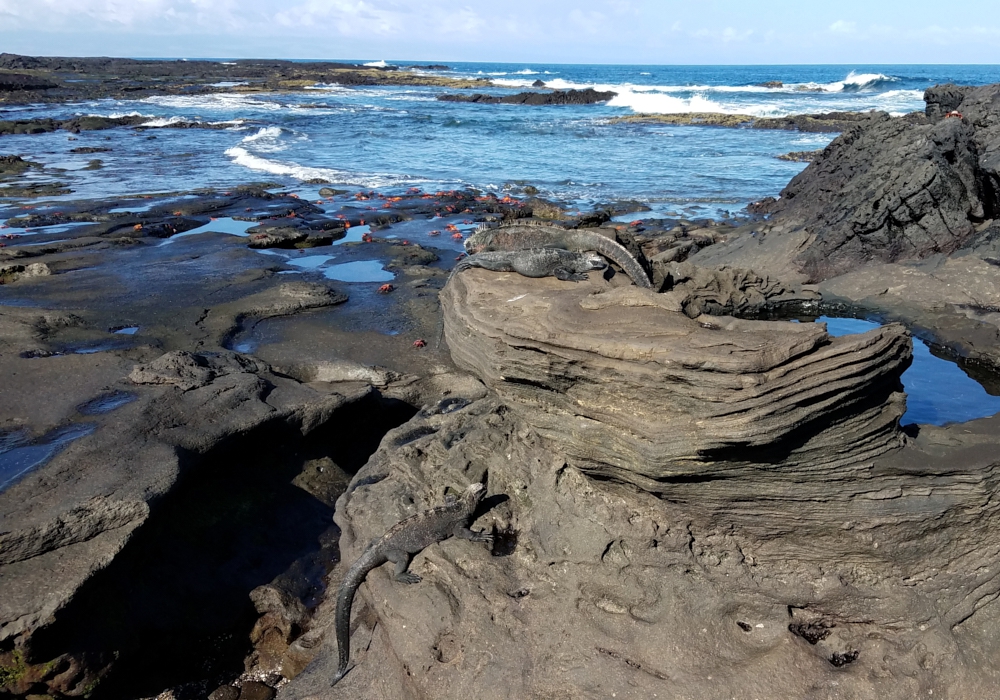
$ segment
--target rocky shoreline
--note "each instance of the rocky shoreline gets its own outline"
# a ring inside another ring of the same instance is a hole
[[[261,698],[656,697],[988,697],[1000,656],[994,632],[998,617],[996,416],[953,426],[899,427],[907,399],[898,379],[912,361],[911,331],[981,366],[986,385],[1000,388],[1000,254],[994,242],[1000,86],[928,89],[924,116],[818,115],[753,127],[843,131],[775,200],[760,202],[743,222],[611,220],[637,208],[626,202],[578,216],[531,195],[499,197],[469,190],[399,194],[326,189],[312,202],[271,183],[171,194],[5,207],[0,267],[0,695],[57,697]],[[640,289],[614,268],[576,283],[475,269],[449,276],[460,240],[474,224],[533,218],[593,230],[622,244],[648,273],[654,289]],[[410,565],[424,582],[404,587],[376,568],[358,591],[351,630],[356,668],[331,690],[337,663],[332,592],[363,547],[396,522],[480,480],[490,493],[473,527],[494,534],[492,552],[455,538],[427,548]],[[80,71],[131,76],[138,87],[169,62],[3,57],[9,97],[59,90],[52,75]],[[832,338],[823,326],[768,319],[841,307],[896,321],[864,334]],[[337,281],[295,263],[311,256],[372,263],[395,274],[392,283]],[[227,80],[257,72],[255,87],[306,79],[278,61],[224,65]],[[36,165],[13,156],[0,160],[5,197],[23,197]],[[330,65],[321,80],[406,80],[403,72]],[[177,88],[220,79],[212,67],[189,61],[170,76]],[[50,128],[101,128],[53,121]]]
[[[196,60],[142,60],[118,58],[81,58],[37,57],[0,53],[0,104],[25,104],[43,102],[64,102],[107,98],[136,99],[153,95],[176,94],[246,93],[280,91],[299,91],[321,83],[355,86],[382,85],[431,86],[461,89],[487,86],[489,81],[441,77],[409,69],[329,62],[298,62],[278,60],[239,60],[228,62]]]

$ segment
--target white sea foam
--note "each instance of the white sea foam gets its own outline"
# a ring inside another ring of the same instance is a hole
[[[205,95],[175,95],[153,96],[142,99],[141,102],[158,105],[163,107],[183,109],[194,111],[224,111],[228,112],[253,110],[262,111],[276,111],[282,109],[282,105],[274,102],[259,99],[245,95],[226,93],[217,93]]]
[[[522,75],[536,75],[540,72],[529,69],[522,69],[524,70],[516,71],[515,74]]]
[[[880,73],[866,73],[860,74],[852,71],[842,80],[829,83],[813,83],[790,84],[785,86],[787,88],[803,90],[813,90],[827,92],[854,92],[877,87],[878,84],[886,82],[898,82],[898,78]]]
[[[286,150],[289,145],[284,139],[284,135],[294,135],[299,140],[309,140],[307,135],[290,131],[278,126],[259,127],[258,131],[243,138],[242,142],[257,152],[266,153],[276,153]]]
[[[225,155],[229,156],[234,163],[251,169],[278,175],[286,175],[302,181],[319,178],[335,183],[368,188],[376,188],[424,183],[426,180],[404,175],[369,173],[354,173],[335,169],[304,166],[293,162],[282,162],[257,156],[238,145],[225,150]]]
[[[106,116],[107,118],[116,119],[128,117],[141,117],[152,118],[156,116],[154,115],[143,114],[137,111],[132,111],[128,112],[112,112]],[[104,115],[90,113],[85,116],[99,117],[103,117]]]
[[[238,119],[210,122],[206,122],[181,116],[173,116],[168,118],[158,117],[142,123],[141,126],[151,128],[168,127],[180,123],[202,123],[210,125],[222,125],[239,126],[243,124],[246,120]]]
[[[747,113],[699,95],[688,98],[682,98],[660,93],[640,92],[634,92],[630,90],[623,90],[606,104],[612,107],[626,107],[641,113],[648,113],[671,114],[693,112],[730,113]]]
[[[381,60],[377,61],[370,62],[362,64],[365,66],[370,67],[384,68],[389,67],[390,63],[389,65],[385,60]]]

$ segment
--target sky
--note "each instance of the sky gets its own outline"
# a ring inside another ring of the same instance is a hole
[[[939,0],[839,0],[833,3],[802,0],[507,0],[491,2],[467,0],[0,0],[0,51],[33,55],[88,56],[342,59],[346,60],[485,61],[532,63],[723,64],[801,64],[1000,63],[1000,17],[995,0],[966,0],[959,5]]]

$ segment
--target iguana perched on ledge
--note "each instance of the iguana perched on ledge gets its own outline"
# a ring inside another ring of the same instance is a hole
[[[412,556],[430,545],[454,536],[476,542],[493,543],[493,535],[470,530],[468,526],[479,503],[487,489],[482,483],[472,483],[459,499],[448,498],[445,505],[433,508],[407,518],[393,526],[380,538],[371,543],[348,571],[338,591],[336,604],[335,627],[338,644],[339,668],[331,683],[333,686],[346,675],[350,653],[350,624],[351,610],[355,593],[370,571],[388,561],[395,563],[394,579],[402,583],[411,584],[421,581],[419,576],[407,571]]]
[[[531,248],[523,250],[503,250],[477,253],[457,263],[453,269],[452,275],[469,268],[476,267],[499,272],[515,272],[527,277],[537,278],[551,276],[568,281],[579,281],[587,279],[587,271],[606,269],[607,263],[599,255],[554,248]]]
[[[465,241],[466,252],[472,255],[489,251],[510,251],[540,248],[554,248],[580,252],[595,251],[620,266],[637,286],[648,288],[652,286],[646,273],[636,259],[622,246],[613,240],[595,231],[587,229],[565,229],[555,225],[523,222],[509,222],[494,228],[483,226]]]

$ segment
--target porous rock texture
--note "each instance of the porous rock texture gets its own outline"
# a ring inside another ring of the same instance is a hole
[[[1000,542],[993,532],[999,471],[991,434],[999,422],[989,418],[953,429],[926,427],[905,443],[897,430],[902,401],[895,384],[910,355],[906,332],[894,325],[851,338],[829,339],[821,326],[748,322],[705,316],[690,320],[667,295],[592,281],[578,285],[470,270],[457,275],[442,294],[447,338],[457,364],[477,373],[492,392],[447,414],[428,408],[388,435],[336,504],[344,568],[396,521],[441,501],[444,490],[486,479],[490,493],[472,527],[495,532],[494,554],[455,538],[427,548],[410,565],[424,580],[413,587],[395,583],[388,566],[373,570],[357,595],[353,625],[353,670],[331,691],[328,686],[338,663],[329,602],[322,604],[309,631],[290,648],[314,660],[278,693],[281,698],[686,698],[851,698],[976,697],[997,684],[1000,652],[993,630],[1000,613],[992,602],[1000,593]]]
[[[1000,614],[990,602],[1000,590],[996,569],[1000,549],[988,523],[996,516],[996,467],[990,436],[997,423],[965,424],[967,435],[932,428],[896,455],[823,474],[764,466],[672,484],[661,496],[617,481],[591,479],[495,394],[448,414],[420,414],[390,434],[336,505],[344,567],[394,522],[442,500],[442,490],[485,478],[490,486],[485,509],[471,527],[497,533],[493,556],[478,545],[453,538],[425,549],[410,566],[424,581],[411,587],[394,582],[388,565],[372,571],[358,593],[352,627],[352,670],[334,689],[328,688],[338,662],[330,617],[318,614],[312,630],[290,648],[313,661],[278,693],[283,699],[609,698],[847,698],[984,697],[997,685],[999,655],[994,630]],[[954,469],[955,447],[962,439],[962,470]]]

